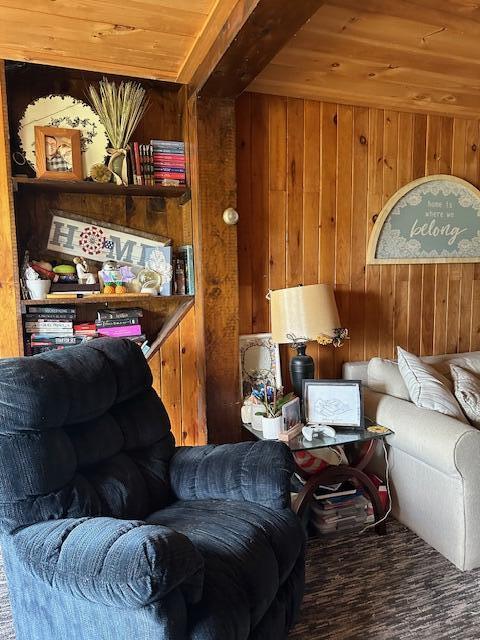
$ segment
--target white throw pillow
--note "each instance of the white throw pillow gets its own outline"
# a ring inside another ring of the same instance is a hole
[[[410,396],[399,369],[397,362],[378,357],[374,357],[369,361],[367,372],[369,389],[376,392],[385,394],[409,401],[410,401]]]
[[[480,428],[480,379],[469,371],[457,365],[450,365],[451,374],[454,384],[454,389],[455,395],[460,405],[473,426]]]
[[[411,400],[414,404],[420,407],[436,411],[455,418],[463,422],[468,423],[456,399],[448,387],[448,381],[430,365],[424,362],[416,356],[397,346],[399,370],[408,389]]]

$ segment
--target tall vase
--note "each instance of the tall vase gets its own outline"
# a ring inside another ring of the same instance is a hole
[[[119,185],[128,185],[127,156],[127,149],[107,149],[110,156],[108,167],[112,172],[115,182]]]

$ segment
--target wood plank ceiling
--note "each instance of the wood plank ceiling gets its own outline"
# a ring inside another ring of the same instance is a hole
[[[327,100],[340,103],[370,106],[382,106],[409,111],[432,112],[477,118],[480,114],[480,4],[472,0],[328,0],[278,54],[250,85],[249,90],[262,93]]]
[[[168,81],[189,82],[198,62],[208,53],[238,0],[130,0],[120,3],[116,0],[0,0],[0,58],[50,64],[103,72],[125,74]]]

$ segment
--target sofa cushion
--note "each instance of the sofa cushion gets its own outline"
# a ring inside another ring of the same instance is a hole
[[[453,382],[450,369],[450,365],[453,364],[480,376],[480,351],[470,352],[454,354],[447,354],[431,356],[423,356],[422,360],[431,365],[440,373],[448,379],[449,381],[452,380],[452,391],[453,389]]]
[[[398,347],[398,364],[400,372],[408,389],[411,400],[416,406],[436,411],[455,418],[465,423],[467,421],[456,399],[448,387],[448,381],[439,372],[416,356]]]
[[[389,395],[409,401],[410,397],[409,393],[399,369],[397,362],[377,357],[373,357],[368,364],[368,387],[373,391]]]
[[[459,403],[470,422],[475,427],[480,428],[480,379],[472,373],[461,367],[454,364],[450,365],[451,373],[454,384],[454,393]]]
[[[191,540],[205,560],[204,588],[202,600],[189,613],[189,618],[196,629],[193,638],[234,638],[248,637],[251,629],[260,621],[274,599],[280,585],[285,582],[293,568],[303,545],[304,534],[298,519],[290,509],[274,510],[248,501],[212,500],[179,501],[149,516],[146,521],[151,524],[158,524],[181,533]]]

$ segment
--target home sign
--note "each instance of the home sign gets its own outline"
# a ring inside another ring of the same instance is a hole
[[[47,250],[66,255],[81,256],[91,260],[102,262],[108,260],[113,260],[144,268],[149,255],[153,249],[171,244],[171,240],[157,235],[150,234],[104,222],[99,222],[68,212],[57,210],[52,210],[52,219],[48,239]]]
[[[416,180],[404,186],[390,198],[378,216],[369,241],[367,256],[367,263],[374,264],[470,262],[480,262],[480,191],[469,183],[455,176],[443,175],[434,175]]]

